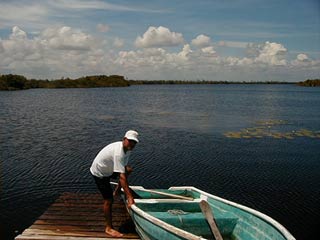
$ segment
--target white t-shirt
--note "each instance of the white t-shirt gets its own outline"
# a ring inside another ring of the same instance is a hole
[[[123,147],[122,141],[112,143],[103,148],[98,154],[95,158],[91,166],[90,171],[92,175],[102,178],[103,177],[107,177],[111,176],[114,172],[125,173],[125,167],[128,163],[130,154],[130,151],[124,152]]]

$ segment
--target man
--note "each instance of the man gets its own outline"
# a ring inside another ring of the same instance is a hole
[[[134,202],[133,197],[129,188],[127,177],[128,177],[128,170],[132,171],[128,164],[130,153],[130,151],[134,149],[135,145],[139,142],[138,138],[138,134],[135,130],[130,130],[126,132],[126,133],[122,141],[115,142],[108,145],[101,150],[95,158],[91,166],[90,171],[93,176],[98,188],[100,191],[104,199],[104,212],[106,220],[106,227],[105,232],[109,235],[113,237],[121,237],[124,235],[119,232],[113,228],[112,223],[112,214],[113,192],[110,183],[110,178],[119,177],[119,184],[123,189],[126,195],[128,202],[129,209]]]

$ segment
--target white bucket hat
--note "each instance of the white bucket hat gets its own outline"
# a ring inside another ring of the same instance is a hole
[[[139,133],[133,130],[128,130],[130,131],[127,131],[124,137],[130,140],[135,140],[133,141],[139,142],[138,137],[139,134],[137,134]]]

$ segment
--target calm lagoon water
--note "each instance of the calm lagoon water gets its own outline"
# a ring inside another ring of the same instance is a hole
[[[60,194],[67,191],[78,192],[97,192],[89,172],[89,168],[93,159],[99,150],[107,144],[121,139],[127,129],[137,129],[142,139],[132,154],[131,164],[135,169],[130,180],[131,185],[141,185],[148,188],[166,188],[173,185],[192,185],[214,194],[256,209],[272,217],[281,223],[298,239],[316,239],[320,214],[320,88],[306,88],[293,85],[153,85],[151,86],[133,86],[126,88],[72,89],[39,89],[11,92],[0,92],[0,148],[1,152],[0,173],[0,201],[1,239],[11,239],[33,223]]]

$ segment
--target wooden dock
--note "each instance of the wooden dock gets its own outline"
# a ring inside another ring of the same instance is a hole
[[[15,238],[15,240],[89,240],[132,239],[140,239],[136,232],[135,232],[133,223],[121,199],[115,199],[113,206],[113,222],[114,228],[125,234],[122,238],[114,238],[110,237],[104,232],[105,228],[105,221],[103,211],[103,200],[100,194],[68,193],[63,193],[47,210],[44,214],[39,217],[31,226]]]

